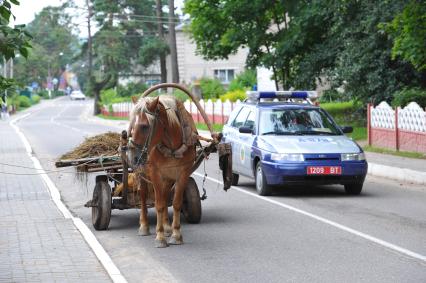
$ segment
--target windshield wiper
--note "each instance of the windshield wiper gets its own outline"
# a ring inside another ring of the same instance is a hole
[[[304,133],[296,132],[275,132],[271,131],[271,132],[262,133],[262,135],[301,135]]]
[[[332,132],[316,131],[298,131],[298,133],[305,135],[339,135],[337,134]]]

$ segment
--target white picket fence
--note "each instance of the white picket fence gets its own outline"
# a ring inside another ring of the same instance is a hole
[[[225,122],[236,105],[242,102],[240,101],[232,102],[228,100],[224,102],[220,100],[212,101],[214,100],[204,100],[200,99],[199,102],[211,121],[214,123],[221,124]],[[112,104],[112,109],[113,113],[110,113],[108,106],[104,105],[102,112],[104,115],[108,115],[118,117],[128,117],[130,112],[133,108],[133,103],[129,102],[124,102],[122,103],[118,103]],[[183,103],[186,109],[194,118],[197,123],[202,121],[195,103],[190,100],[187,100]]]

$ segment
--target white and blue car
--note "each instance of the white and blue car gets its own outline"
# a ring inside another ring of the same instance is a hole
[[[249,91],[247,100],[236,107],[232,112],[223,130],[223,140],[232,144],[233,160],[233,186],[238,184],[239,175],[255,178],[257,194],[264,195],[270,194],[273,185],[308,184],[312,185],[333,184],[343,184],[347,194],[360,195],[367,172],[368,165],[362,148],[344,134],[352,132],[352,127],[340,127],[325,110],[312,104],[310,100],[316,98],[316,93],[311,91],[287,91],[265,92]]]

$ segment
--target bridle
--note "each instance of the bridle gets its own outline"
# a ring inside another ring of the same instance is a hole
[[[143,166],[147,163],[148,155],[148,150],[151,144],[152,138],[154,133],[157,126],[157,121],[163,122],[159,119],[159,108],[157,107],[155,111],[156,112],[153,112],[149,111],[145,106],[142,111],[143,113],[151,115],[154,117],[152,127],[151,125],[149,133],[148,135],[143,146],[135,142],[131,138],[129,141],[137,150],[136,156],[135,157],[134,164],[137,168],[139,166]]]

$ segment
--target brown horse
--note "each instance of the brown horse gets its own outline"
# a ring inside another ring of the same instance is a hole
[[[180,216],[184,193],[196,155],[195,140],[188,140],[188,134],[185,138],[184,130],[191,131],[190,137],[196,137],[196,128],[191,116],[184,108],[181,102],[170,96],[161,96],[161,98],[143,97],[137,103],[132,113],[129,129],[129,134],[132,138],[130,148],[135,152],[133,156],[134,160],[133,166],[138,175],[138,184],[141,194],[141,209],[139,235],[149,235],[149,227],[147,217],[147,207],[146,202],[148,185],[153,185],[155,198],[155,206],[157,213],[156,237],[155,241],[156,247],[166,247],[170,244],[178,245],[183,244],[183,240],[180,228]],[[166,240],[165,235],[170,229],[168,222],[168,202],[173,196],[173,211],[172,232],[168,244]]]

